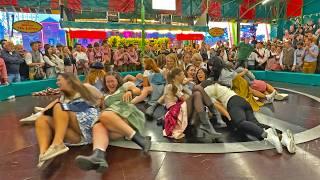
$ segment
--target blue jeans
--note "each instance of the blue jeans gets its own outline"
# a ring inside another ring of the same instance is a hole
[[[16,82],[20,82],[21,81],[20,74],[8,74],[8,81],[9,83]]]

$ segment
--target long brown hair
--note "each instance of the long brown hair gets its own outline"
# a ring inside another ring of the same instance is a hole
[[[89,102],[93,104],[96,104],[99,100],[88,90],[86,86],[84,86],[78,78],[77,76],[76,76],[72,73],[61,73],[57,75],[63,77],[67,82],[68,80],[69,85],[71,86],[72,90],[80,94],[82,98]]]
[[[110,93],[110,92],[106,86],[106,77],[109,76],[114,76],[116,79],[118,83],[117,88],[118,90],[123,84],[123,80],[119,73],[117,72],[111,71],[113,72],[107,72],[105,76],[103,82],[104,82],[103,86],[104,84],[104,90],[106,93]]]
[[[175,77],[181,73],[182,71],[183,73],[183,70],[179,68],[174,68],[169,72],[168,77],[168,83],[172,85],[172,90],[173,94],[176,94],[178,90],[178,89],[174,83],[174,81]]]
[[[156,73],[160,73],[160,70],[158,66],[154,60],[155,59],[153,59],[149,57],[145,57],[144,60],[144,64],[145,68],[148,68],[145,70],[151,70]]]

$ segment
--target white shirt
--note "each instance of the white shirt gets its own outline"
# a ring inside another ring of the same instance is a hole
[[[256,49],[256,51],[263,57],[259,57],[255,52],[255,56],[254,57],[256,61],[260,64],[261,64],[265,63],[268,59],[270,55],[270,54],[269,50],[264,48],[259,48],[261,49]]]
[[[75,59],[77,63],[80,59],[81,60],[89,61],[87,54],[84,52],[79,52],[77,51],[73,53],[73,56]]]
[[[236,95],[236,93],[227,87],[225,86],[223,86],[217,83],[210,85],[205,88],[204,89],[206,93],[207,93],[213,103],[214,101],[215,103],[216,99],[220,101],[224,106],[226,108],[227,108],[228,100],[229,102],[230,98]]]
[[[28,53],[26,53],[25,57],[25,61],[27,65],[29,65],[33,63],[32,59],[32,55],[29,51]],[[45,61],[44,62],[43,57],[41,53],[40,54],[40,63],[44,63]]]

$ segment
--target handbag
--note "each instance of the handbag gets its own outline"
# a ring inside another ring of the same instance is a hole
[[[45,78],[45,74],[42,69],[41,67],[35,67],[35,71],[34,80],[41,80]]]

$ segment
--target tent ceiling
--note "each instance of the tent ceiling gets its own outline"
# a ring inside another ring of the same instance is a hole
[[[320,1],[318,0],[274,0],[270,3],[266,5],[259,4],[255,6],[255,4],[260,2],[263,0],[208,0],[209,8],[208,12],[211,18],[216,19],[221,19],[225,18],[230,19],[237,19],[239,12],[242,19],[255,20],[268,20],[281,17],[287,18],[301,16],[302,10],[304,15],[319,13]],[[75,18],[79,17],[83,14],[94,17],[102,14],[105,15],[107,11],[118,12],[124,17],[137,18],[140,16],[140,0],[59,0],[5,0],[0,2],[0,10],[5,11],[33,12],[56,13],[59,8],[59,3],[63,4],[68,13],[72,13]],[[177,6],[177,11],[165,11],[153,10],[151,6],[152,4],[152,0],[145,0],[146,16],[152,18],[157,14],[170,14],[183,17],[193,17],[200,16],[207,6],[207,0],[176,0]]]

